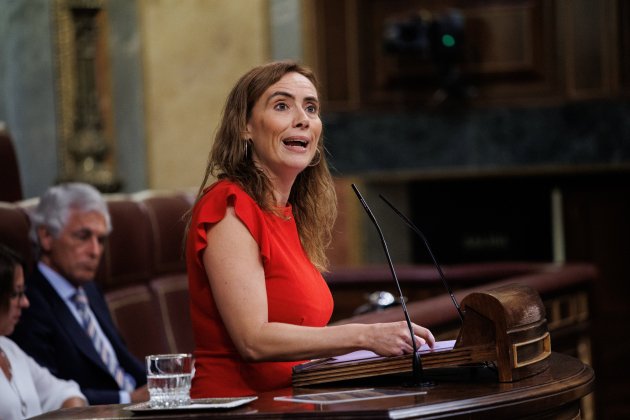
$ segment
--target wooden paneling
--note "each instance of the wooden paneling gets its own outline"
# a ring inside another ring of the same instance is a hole
[[[614,18],[615,14],[610,1],[584,0],[577,0],[570,2],[560,2],[560,8],[561,36],[565,36],[566,48],[565,70],[567,77],[567,96],[572,99],[589,99],[610,96],[615,82],[614,78],[613,57],[615,50],[616,40],[614,35],[617,31],[617,23]]]
[[[324,91],[331,110],[351,110],[371,108],[425,106],[451,102],[481,105],[546,103],[607,97],[615,94],[619,85],[627,89],[629,85],[628,66],[628,31],[622,17],[629,14],[626,2],[586,0],[568,2],[557,0],[480,1],[448,0],[363,0],[327,0],[313,3],[317,18],[318,72],[325,75]],[[448,49],[432,31],[450,14],[456,20],[460,16],[463,20],[463,35]],[[408,43],[392,46],[386,34],[407,24],[404,37]],[[436,55],[437,51],[450,56],[450,60]]]
[[[630,8],[630,2],[626,1],[618,1],[618,11],[616,23],[618,30],[618,41],[616,58],[618,58],[617,65],[619,88],[620,93],[630,94]]]
[[[325,98],[332,107],[339,103],[342,107],[350,106],[358,101],[358,79],[356,75],[358,63],[356,57],[358,50],[356,43],[355,17],[356,11],[356,1],[352,0],[341,1],[333,0],[324,0],[315,2],[315,10],[317,34],[317,55],[314,59],[319,63],[318,73],[322,83]],[[321,26],[325,21],[325,27]]]
[[[627,417],[630,412],[625,381],[630,371],[627,361],[627,349],[630,344],[630,339],[624,327],[628,311],[627,299],[630,294],[630,264],[628,259],[630,248],[630,177],[627,173],[609,178],[604,178],[602,183],[595,179],[577,184],[570,185],[563,189],[565,216],[566,248],[568,261],[592,261],[597,265],[600,272],[600,279],[593,284],[592,299],[592,312],[593,326],[592,331],[593,363],[598,379],[596,384],[595,401],[597,409],[597,418],[608,419]]]

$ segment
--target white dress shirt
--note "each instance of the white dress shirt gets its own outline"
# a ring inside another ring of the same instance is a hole
[[[58,379],[24,352],[13,341],[6,337],[0,335],[0,347],[10,362],[12,374],[11,382],[0,370],[0,420],[11,420],[22,419],[38,415],[45,412],[59,409],[65,400],[72,397],[79,397],[87,401],[76,382],[67,380]]]

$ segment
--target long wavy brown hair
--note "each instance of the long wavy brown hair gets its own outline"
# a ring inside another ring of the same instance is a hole
[[[209,155],[206,171],[197,196],[197,201],[202,196],[211,176],[232,181],[242,187],[258,204],[265,211],[274,212],[276,208],[270,180],[254,162],[246,140],[247,123],[255,104],[267,89],[281,79],[285,74],[294,72],[305,76],[318,89],[317,79],[311,70],[293,61],[278,61],[255,67],[240,78],[230,93],[226,101],[220,125],[216,133],[213,145]],[[321,271],[325,271],[328,266],[326,250],[331,241],[333,225],[337,215],[337,199],[332,179],[325,155],[326,151],[323,144],[323,134],[318,141],[318,151],[312,163],[297,176],[290,193],[289,202],[292,206],[299,236],[305,251],[313,264]]]

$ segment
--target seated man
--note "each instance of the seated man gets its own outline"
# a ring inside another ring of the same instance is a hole
[[[91,404],[122,403],[148,400],[144,365],[134,357],[125,346],[111,319],[105,300],[93,281],[104,249],[104,244],[111,229],[110,216],[105,202],[97,190],[86,184],[70,183],[52,187],[42,196],[38,205],[31,215],[31,238],[36,246],[39,260],[31,275],[27,279],[27,296],[31,303],[31,307],[25,310],[12,338],[25,351],[57,377],[76,381]]]

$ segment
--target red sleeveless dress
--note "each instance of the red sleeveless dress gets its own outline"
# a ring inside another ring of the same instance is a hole
[[[292,367],[300,362],[246,362],[240,356],[230,338],[215,304],[205,272],[202,258],[206,245],[206,231],[209,226],[219,221],[224,217],[228,203],[233,203],[236,215],[242,221],[258,244],[265,274],[269,321],[308,326],[323,327],[328,323],[333,309],[333,301],[328,287],[320,273],[309,260],[302,247],[290,206],[283,209],[284,217],[264,212],[248,194],[235,184],[228,181],[219,181],[208,188],[194,207],[186,245],[186,259],[189,283],[191,316],[195,342],[195,371],[191,391],[191,398],[224,397],[250,395],[260,392],[290,386]]]

